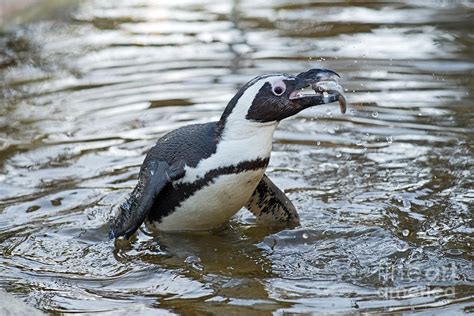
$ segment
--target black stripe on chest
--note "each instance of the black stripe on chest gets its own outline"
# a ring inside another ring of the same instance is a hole
[[[231,165],[210,170],[202,177],[191,183],[178,183],[174,185],[169,184],[163,189],[157,197],[154,203],[151,211],[148,217],[148,221],[161,221],[162,218],[167,216],[180,206],[182,202],[183,202],[193,195],[202,188],[209,185],[214,182],[215,179],[223,175],[237,174],[242,172],[262,169],[268,166],[269,158],[259,158],[254,160],[240,162],[236,165]]]

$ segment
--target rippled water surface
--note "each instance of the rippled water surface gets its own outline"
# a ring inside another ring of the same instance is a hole
[[[474,6],[471,1],[324,2],[290,1],[185,1],[120,0],[114,1],[45,1],[41,15],[20,24],[7,24],[0,36],[0,72],[2,80],[0,106],[0,287],[46,312],[171,313],[223,313],[282,314],[286,312],[393,312],[442,311],[448,314],[474,312],[473,226],[474,50]],[[268,174],[292,198],[303,219],[299,228],[275,231],[256,226],[251,215],[242,209],[226,229],[212,234],[150,236],[141,231],[133,241],[114,244],[107,239],[107,223],[112,206],[123,199],[136,182],[139,167],[148,149],[166,132],[183,125],[216,120],[239,86],[258,74],[280,72],[296,73],[315,67],[331,68],[341,74],[349,103],[347,115],[340,115],[336,104],[313,108],[279,124]]]

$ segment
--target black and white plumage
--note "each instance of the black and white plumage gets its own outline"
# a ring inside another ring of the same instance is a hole
[[[162,137],[148,153],[141,167],[138,183],[128,199],[120,205],[114,219],[110,223],[110,238],[128,237],[134,233],[144,221],[149,228],[164,231],[184,231],[207,230],[223,225],[244,206],[257,216],[257,222],[270,225],[299,224],[299,217],[291,201],[264,174],[271,154],[273,134],[280,120],[293,115],[308,107],[338,101],[343,92],[333,90],[322,93],[321,86],[315,94],[303,94],[301,89],[320,82],[337,82],[338,75],[330,70],[314,69],[295,76],[280,74],[259,76],[244,85],[230,101],[219,121],[182,127],[170,132]]]

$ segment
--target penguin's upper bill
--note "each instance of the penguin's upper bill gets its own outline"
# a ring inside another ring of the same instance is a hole
[[[230,101],[224,111],[219,121],[185,126],[172,131],[160,138],[154,147],[150,149],[140,169],[138,183],[130,195],[118,208],[115,216],[110,222],[110,238],[116,238],[121,236],[130,237],[145,221],[149,229],[163,231],[186,231],[207,230],[223,225],[244,206],[255,215],[259,224],[270,225],[299,225],[299,217],[295,207],[282,191],[264,174],[271,155],[273,133],[281,120],[291,116],[309,107],[336,101],[340,102],[342,111],[346,110],[342,87],[337,82],[339,76],[333,71],[322,69],[312,69],[295,76],[284,74],[275,74],[256,77],[242,87]],[[315,93],[306,94],[303,90],[310,86]]]

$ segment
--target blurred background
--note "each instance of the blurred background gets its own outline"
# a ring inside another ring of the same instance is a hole
[[[470,313],[474,311],[473,210],[474,5],[472,1],[291,1],[287,0],[259,1],[46,0],[2,1],[0,11],[0,287],[39,309],[56,314],[93,312],[135,314],[244,313],[258,315],[311,312],[344,313]],[[183,125],[217,120],[226,104],[241,85],[259,74],[280,72],[295,73],[320,66],[340,73],[349,104],[347,115],[340,115],[337,104],[315,107],[281,123],[275,135],[274,151],[267,174],[290,196],[302,216],[301,228],[275,231],[255,226],[253,217],[243,209],[225,230],[214,234],[149,236],[142,230],[131,243],[114,244],[107,240],[107,222],[113,205],[121,201],[134,186],[144,154],[162,134]]]

